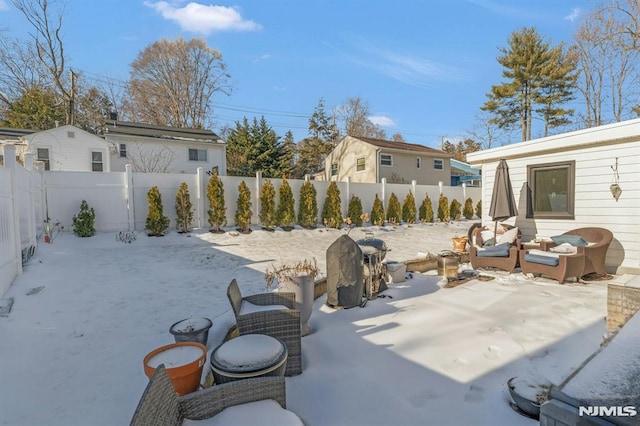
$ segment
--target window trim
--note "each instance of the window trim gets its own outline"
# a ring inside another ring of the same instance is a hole
[[[357,173],[366,171],[366,158],[365,156],[361,156],[356,158],[356,171]],[[361,160],[362,160],[362,164],[359,164]]]
[[[393,155],[391,154],[385,154],[381,153],[380,156],[380,166],[389,167],[393,167]],[[385,164],[383,158],[384,157],[388,158],[388,160],[389,164]]]
[[[36,161],[41,161],[44,165],[44,170],[47,171],[51,170],[50,165],[51,157],[50,153],[50,149],[47,147],[36,147]],[[40,151],[46,151],[46,157],[41,157],[40,155]]]
[[[339,166],[337,162],[332,162],[330,168],[330,177],[337,176],[338,174]]]
[[[102,151],[98,150],[91,150],[90,154],[91,156],[91,171],[94,172],[103,172],[104,170],[104,154]],[[96,161],[94,158],[94,154],[100,154],[100,160]],[[99,170],[95,170],[97,165],[99,165]]]
[[[436,170],[444,170],[444,161],[445,160],[436,158],[437,159],[433,159],[433,169]],[[439,168],[438,166],[439,163]]]
[[[119,143],[118,146],[119,157],[122,158],[127,158],[127,144],[125,143]]]
[[[208,149],[188,148],[188,161],[189,161],[207,162],[208,160]],[[195,152],[195,157],[193,160],[192,157],[192,152]],[[199,154],[204,153],[204,158],[203,160]]]
[[[571,220],[575,219],[575,161],[568,161],[527,165],[527,183],[526,187],[527,191],[527,218],[542,219]],[[535,182],[536,172],[566,169],[568,169],[566,182],[567,192],[566,211],[536,211],[534,202],[535,198],[536,187]]]

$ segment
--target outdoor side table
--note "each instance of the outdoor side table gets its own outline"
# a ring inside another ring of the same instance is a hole
[[[259,334],[247,334],[231,339],[218,346],[212,353],[210,363],[215,385],[243,379],[266,376],[284,376],[288,352],[285,344],[280,340],[270,336]]]

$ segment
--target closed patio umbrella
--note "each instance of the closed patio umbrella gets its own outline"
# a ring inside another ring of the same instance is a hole
[[[497,232],[497,223],[518,215],[517,207],[510,179],[508,165],[505,159],[501,159],[496,169],[493,189],[489,211],[489,216],[495,221],[494,236]]]

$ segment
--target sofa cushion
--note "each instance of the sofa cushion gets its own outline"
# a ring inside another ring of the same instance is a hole
[[[186,426],[223,425],[271,425],[288,426],[286,425],[304,426],[302,420],[294,413],[281,407],[275,400],[267,399],[238,405],[226,408],[215,416],[208,419],[198,420],[185,419],[182,424]]]
[[[516,241],[518,234],[518,227],[515,227],[508,230],[501,235],[498,236],[497,241],[498,244],[505,243],[512,244]]]
[[[558,266],[559,262],[559,258],[554,256],[542,255],[538,254],[526,253],[524,258],[526,262],[541,264],[551,266]]]
[[[581,237],[577,235],[567,234],[552,236],[551,238],[555,243],[559,245],[564,243],[568,243],[576,247],[581,246],[587,246],[588,242]]]
[[[508,257],[509,255],[510,244],[506,243],[502,243],[494,246],[486,247],[486,246],[482,248],[477,250],[477,257]]]
[[[557,246],[553,247],[549,249],[551,252],[563,254],[573,254],[577,253],[577,247],[572,245],[568,243],[563,243]]]

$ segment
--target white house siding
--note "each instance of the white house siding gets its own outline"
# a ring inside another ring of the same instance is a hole
[[[608,270],[619,273],[640,273],[640,157],[640,119],[623,122],[510,145],[469,154],[467,158],[472,165],[482,167],[483,183],[482,191],[483,221],[487,225],[492,222],[488,214],[496,167],[500,158],[507,159],[515,197],[518,201],[518,216],[504,222],[520,227],[525,241],[538,237],[550,237],[576,228],[593,226],[607,228],[613,233],[614,239],[607,254],[606,263]],[[574,220],[526,218],[526,197],[527,165],[575,160],[575,215]],[[616,165],[616,158],[618,165],[619,183],[623,193],[617,202],[610,193],[610,186],[614,181],[612,166]]]
[[[49,150],[50,171],[92,171],[92,152],[97,151],[102,153],[103,172],[110,172],[110,145],[102,138],[70,125],[59,127],[34,133],[24,137],[27,142],[27,151],[33,154],[37,161],[37,148],[45,148]]]

